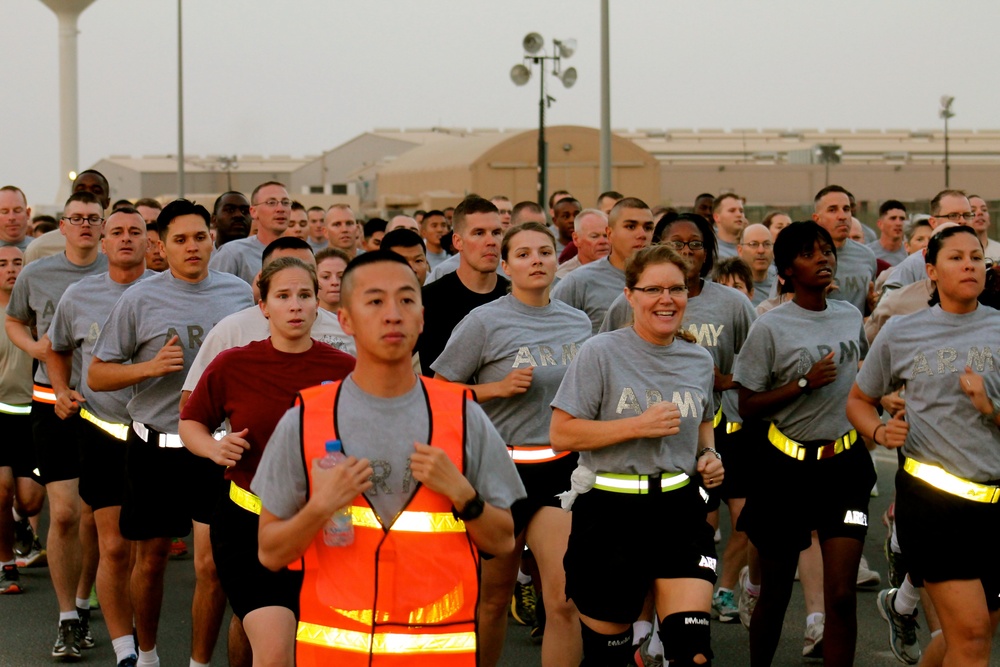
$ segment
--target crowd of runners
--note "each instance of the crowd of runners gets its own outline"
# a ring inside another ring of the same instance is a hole
[[[98,600],[119,667],[210,663],[229,604],[229,665],[412,664],[496,666],[503,653],[509,613],[540,639],[544,667],[734,664],[712,649],[711,623],[741,623],[748,629],[749,665],[771,665],[780,642],[802,641],[802,654],[840,667],[853,664],[857,650],[857,588],[874,588],[892,652],[902,664],[986,666],[1000,612],[1000,580],[995,567],[1000,487],[1000,289],[992,265],[1000,256],[984,198],[950,189],[935,194],[925,216],[890,198],[881,203],[876,231],[857,221],[855,197],[837,184],[819,190],[808,221],[776,211],[749,225],[740,194],[700,195],[689,209],[654,208],[627,193],[605,192],[585,203],[560,190],[547,205],[470,195],[451,208],[361,221],[348,205],[305,208],[277,181],[208,201],[111,200],[107,179],[92,169],[79,174],[58,219],[32,215],[27,195],[15,186],[0,187],[0,300],[6,312],[0,343],[0,595],[23,593],[20,568],[47,565],[58,603],[52,659],[76,662],[94,645],[90,610]],[[194,570],[190,656],[162,655],[156,645],[167,562],[191,546]],[[888,582],[862,556],[873,494],[895,494],[885,521]],[[781,637],[794,580],[800,580],[807,614],[804,637]],[[894,484],[878,480],[871,453],[882,446],[899,454]],[[917,638],[918,613],[933,639],[922,647]],[[720,513],[732,523],[725,544],[720,543]]]

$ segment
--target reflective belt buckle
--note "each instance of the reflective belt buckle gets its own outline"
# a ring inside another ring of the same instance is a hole
[[[994,504],[1000,502],[1000,487],[974,482],[955,476],[938,466],[930,464],[925,464],[907,457],[904,463],[904,470],[912,476],[946,493],[975,502]]]
[[[662,481],[662,473],[658,473],[647,476],[647,485],[646,494],[657,495],[662,493],[663,491],[661,487]]]
[[[254,494],[238,486],[235,481],[231,481],[229,496],[233,502],[242,508],[260,516],[262,504],[260,498]]]
[[[769,427],[768,436],[769,441],[781,452],[800,461],[805,460],[808,448],[804,445],[785,436],[772,422]],[[853,429],[835,441],[820,447],[816,450],[816,461],[830,458],[851,448],[857,439],[857,431]]]
[[[721,422],[723,416],[723,412],[721,406],[720,407],[714,417],[712,422],[713,428],[718,427]]]
[[[659,473],[652,475],[638,475],[607,473],[596,473],[594,488],[609,492],[642,495],[667,492],[684,487],[691,481],[686,472],[665,474]]]
[[[109,422],[102,420],[83,408],[81,408],[79,413],[81,418],[93,424],[103,431],[115,438],[123,441],[127,440],[128,432],[128,426],[124,424],[118,424]]]
[[[159,433],[157,443],[158,447],[163,448],[171,448],[175,449],[184,447],[183,443],[178,434]],[[132,427],[136,434],[145,442],[149,442],[149,429],[144,424],[137,422],[133,422]]]

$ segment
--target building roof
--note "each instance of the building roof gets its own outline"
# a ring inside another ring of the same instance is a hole
[[[442,138],[415,148],[402,154],[384,165],[379,171],[385,175],[399,172],[432,171],[469,166],[485,153],[506,140],[521,133],[521,131],[501,131],[487,134],[456,136]]]
[[[188,155],[184,160],[185,171],[192,173],[225,172],[292,172],[314,159],[314,157],[295,158],[284,155],[269,156],[253,155],[236,156],[235,162],[228,166],[224,159],[231,156],[208,155],[204,156]],[[136,172],[151,173],[177,173],[177,158],[173,155],[150,155],[138,157],[112,155],[102,160]]]

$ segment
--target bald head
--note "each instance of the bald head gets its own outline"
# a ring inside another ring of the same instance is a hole
[[[396,229],[401,228],[409,229],[419,234],[420,232],[420,225],[415,218],[404,215],[397,215],[390,220],[386,227],[386,234]]]

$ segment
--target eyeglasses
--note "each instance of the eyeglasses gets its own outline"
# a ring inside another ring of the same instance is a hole
[[[953,222],[967,221],[971,221],[975,219],[975,214],[971,212],[955,212],[947,214],[932,216],[937,219],[946,219]]]
[[[743,245],[755,251],[761,248],[769,250],[773,247],[773,243],[769,241],[765,242],[758,242],[757,241],[744,243]]]
[[[672,297],[679,297],[686,294],[688,291],[687,285],[676,285],[667,287],[663,286],[654,285],[643,287],[632,287],[631,291],[636,292],[640,292],[649,297],[660,297],[666,291]]]
[[[290,199],[285,198],[280,200],[272,198],[264,201],[257,204],[266,206],[270,208],[275,208],[279,206],[279,205],[284,208],[290,208],[292,203]]]
[[[66,221],[75,226],[80,226],[86,223],[91,226],[96,226],[101,224],[105,220],[102,217],[95,215],[88,216],[86,217],[78,215],[72,216],[63,216],[61,219]]]
[[[984,258],[984,264],[986,269],[989,270],[993,268],[996,263],[992,258],[988,257]]]
[[[664,244],[676,250],[681,250],[686,246],[694,251],[699,250],[704,248],[704,242],[699,240],[694,240],[686,242],[676,240],[671,241],[666,241]]]

